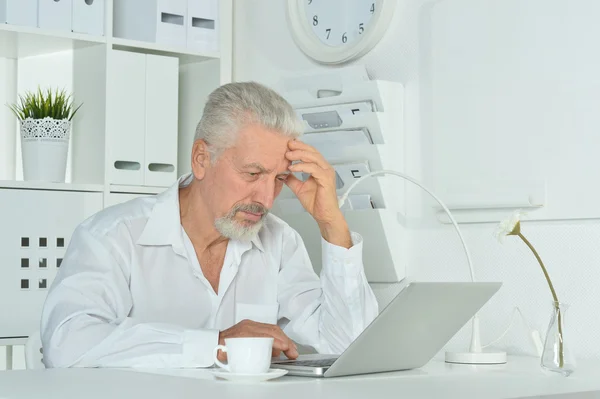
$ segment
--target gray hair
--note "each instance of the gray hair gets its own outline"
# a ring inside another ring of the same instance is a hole
[[[255,82],[236,82],[223,85],[215,90],[210,94],[201,119],[197,126],[194,140],[203,139],[208,145],[212,161],[215,161],[224,150],[234,145],[240,129],[249,124],[257,123],[265,127],[279,132],[283,135],[295,138],[302,134],[302,124],[290,104],[280,95],[265,86]]]

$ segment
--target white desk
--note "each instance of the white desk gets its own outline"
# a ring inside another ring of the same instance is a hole
[[[105,369],[61,369],[30,371],[24,370],[0,372],[0,398],[31,399],[35,398],[56,399],[107,398],[111,399],[132,398],[156,399],[175,398],[195,399],[248,398],[307,399],[328,398],[480,398],[484,399],[507,398],[570,398],[581,399],[600,398],[600,362],[582,362],[576,372],[569,377],[549,376],[540,371],[537,358],[509,357],[509,364],[502,366],[473,366],[450,365],[434,360],[420,370],[328,379],[313,379],[298,377],[285,377],[268,382],[245,384],[213,379],[210,370],[171,370],[138,372],[129,370]]]

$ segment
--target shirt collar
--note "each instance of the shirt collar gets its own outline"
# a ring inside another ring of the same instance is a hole
[[[165,191],[157,195],[156,201],[145,226],[136,244],[152,246],[171,245],[175,248],[179,248],[183,249],[183,238],[181,228],[179,201],[179,188],[185,186],[191,182],[192,176],[189,174],[181,177],[170,187]]]
[[[180,217],[179,194],[179,188],[189,185],[194,176],[190,173],[180,177],[177,182],[162,193],[157,195],[156,202],[151,212],[145,227],[137,241],[137,244],[151,246],[171,245],[177,253],[184,252],[182,229]],[[249,242],[244,242],[236,240],[231,240],[236,246],[242,250],[242,253],[251,248],[252,244],[263,253],[264,249],[259,233]]]

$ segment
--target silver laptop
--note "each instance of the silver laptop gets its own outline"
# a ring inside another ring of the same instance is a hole
[[[433,358],[445,345],[477,312],[500,288],[501,283],[443,282],[411,282],[381,311],[378,316],[340,356],[302,355],[296,360],[277,359],[273,361],[273,367],[288,369],[288,375],[319,377],[332,377],[412,369],[423,366]]]

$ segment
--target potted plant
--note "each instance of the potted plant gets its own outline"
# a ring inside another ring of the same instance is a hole
[[[19,101],[9,106],[20,122],[21,144],[24,180],[34,180],[56,182],[65,182],[65,177],[71,121],[81,105],[74,107],[71,96],[67,94],[65,90],[51,89],[42,90],[39,86],[36,92],[27,92],[19,97]]]

